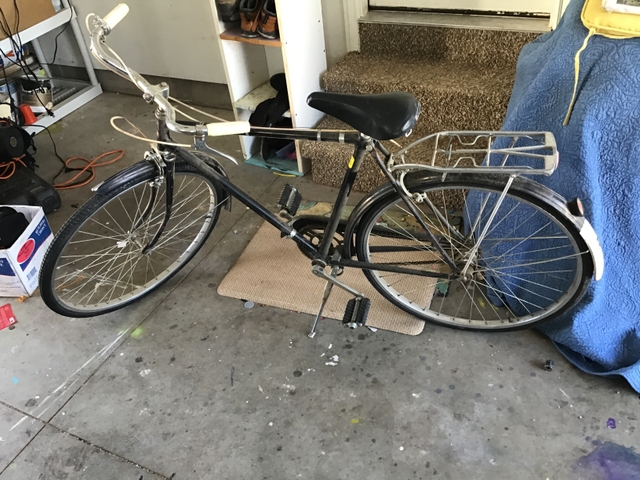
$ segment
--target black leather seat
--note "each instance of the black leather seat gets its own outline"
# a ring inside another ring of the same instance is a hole
[[[371,95],[364,95],[321,92],[315,92],[308,96],[307,102],[309,106],[341,120],[362,133],[378,140],[387,140],[401,137],[410,131],[417,121],[420,111],[420,105],[416,98],[408,92],[395,92]]]

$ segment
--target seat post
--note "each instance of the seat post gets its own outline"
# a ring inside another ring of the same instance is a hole
[[[362,162],[368,150],[373,149],[373,143],[371,138],[362,134],[360,141],[356,144],[353,156],[350,159],[331,215],[323,236],[322,241],[314,258],[313,264],[324,266],[328,265],[329,252],[333,238],[337,230],[341,217],[343,211],[353,186]]]

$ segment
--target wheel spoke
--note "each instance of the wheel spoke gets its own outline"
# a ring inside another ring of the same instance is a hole
[[[96,259],[88,265],[82,268],[81,271],[84,272],[84,271],[104,264],[112,260],[111,255],[108,251],[107,253],[106,251],[107,259],[100,262],[100,261],[104,255]],[[62,275],[56,279],[64,278],[71,275],[75,274],[77,272],[73,272]],[[113,255],[115,257],[122,255],[121,250]],[[115,245],[111,249],[117,248]]]
[[[117,256],[107,262],[94,274],[93,274],[89,280],[93,280],[97,278],[101,278],[98,276],[106,269],[105,274],[111,271],[112,267],[119,258],[127,256],[129,252],[121,254],[121,256]],[[79,289],[69,297],[67,297],[67,301],[71,300],[80,291]],[[99,284],[95,284],[93,288],[93,292],[95,292]],[[91,294],[91,289],[88,294],[81,298],[79,301],[80,303],[87,295]],[[84,285],[80,285],[80,288],[87,285],[88,281]]]
[[[487,182],[488,187],[466,186],[465,181],[448,178],[444,180],[426,179],[424,190],[416,188],[408,193],[423,195],[424,202],[417,205],[420,216],[457,266],[451,270],[431,244],[404,224],[413,225],[415,219],[397,196],[368,214],[358,233],[358,259],[372,263],[416,269],[416,274],[365,270],[366,275],[389,300],[406,310],[422,318],[460,327],[483,329],[499,328],[504,329],[534,323],[551,315],[576,298],[575,294],[584,284],[583,269],[577,231],[564,226],[554,208],[540,203],[534,203],[521,193],[516,183],[495,179]],[[417,275],[428,269],[440,273],[450,272],[451,279],[427,279]],[[454,236],[453,231],[461,233],[461,237]],[[482,231],[482,242],[477,238]]]
[[[93,211],[89,210],[92,200],[76,213],[83,217],[76,227],[67,227],[66,242],[56,258],[51,276],[56,304],[80,313],[110,310],[126,303],[155,288],[184,265],[204,242],[220,207],[215,190],[211,182],[198,173],[184,173],[177,171],[175,176],[174,203],[167,227],[156,247],[149,255],[142,255],[142,251],[163,223],[166,203],[166,187],[151,185],[152,181],[145,180],[115,194],[102,203]],[[127,225],[136,225],[141,222],[135,232],[128,230]]]
[[[548,263],[580,257],[587,252],[579,252],[574,254],[568,255],[554,259],[548,259],[526,263],[518,265],[518,267],[522,267],[534,265],[548,264]],[[501,271],[501,270],[514,268],[514,266],[507,266],[503,267],[499,267],[491,268],[491,271]],[[482,272],[488,271],[487,268],[476,270]]]
[[[93,237],[97,240],[114,240],[118,241],[123,239],[127,236],[123,234],[118,234],[117,236],[113,237],[98,234],[91,232],[80,231],[77,233],[88,235]],[[78,243],[82,243],[82,241],[73,241],[75,242],[70,242],[70,244]]]
[[[557,250],[561,249],[570,248],[570,245],[561,245],[563,246],[543,248],[534,250],[528,250],[525,254],[530,255],[536,253],[545,252],[549,252],[553,250]],[[497,256],[483,256],[483,260],[486,262],[492,260],[497,260],[504,259],[507,257],[511,257],[515,256],[522,255],[522,253],[515,253],[511,254],[505,254]]]

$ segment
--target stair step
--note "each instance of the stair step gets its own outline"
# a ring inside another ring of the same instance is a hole
[[[335,92],[371,94],[392,91],[408,91],[414,94],[421,104],[421,116],[410,137],[396,140],[403,146],[422,137],[439,131],[454,130],[486,130],[499,129],[503,120],[515,75],[514,71],[475,66],[469,67],[453,62],[417,62],[413,60],[391,58],[352,52],[325,73],[323,78],[326,90]],[[353,152],[351,146],[328,143],[302,142],[302,156],[311,161],[313,182],[339,188],[343,177],[346,164]],[[369,192],[385,182],[386,178],[371,157],[366,156],[354,187],[358,191]],[[326,117],[317,127],[328,129],[352,128],[332,117]],[[395,151],[399,148],[388,142],[383,142],[390,151]],[[420,161],[421,155],[417,149],[413,161]]]
[[[326,142],[302,141],[301,146],[302,157],[311,161],[312,182],[337,188],[341,185],[349,160],[353,153],[353,146]],[[386,177],[379,168],[374,158],[370,155],[366,155],[362,164],[355,183],[353,189],[360,192],[370,192],[387,181]],[[421,137],[413,134],[409,137],[405,137],[394,140],[400,147],[389,141],[383,141],[382,143],[388,151],[395,152]],[[316,127],[322,129],[352,129],[347,124],[327,115]],[[411,161],[420,162],[421,158],[431,159],[419,145],[413,152]]]
[[[515,71],[483,65],[463,64],[454,61],[419,59],[380,56],[376,54],[351,52],[324,74],[324,81],[333,84],[343,83],[353,85],[357,83],[366,84],[387,84],[391,83],[413,88],[428,88],[435,91],[450,92],[468,92],[472,94],[490,94],[495,88],[510,87],[515,75]]]
[[[534,17],[499,15],[481,15],[407,11],[370,10],[358,21],[361,23],[424,26],[505,31],[543,33],[550,31],[550,22],[548,17]]]
[[[427,27],[419,25],[409,25],[362,23],[359,28],[361,53],[380,55],[393,58],[418,59],[431,62],[450,61],[466,65],[476,65],[487,68],[514,69],[520,51],[523,46],[537,37],[539,33],[490,30],[481,30],[469,28]]]
[[[360,25],[361,52],[351,52],[323,75],[324,89],[331,92],[371,94],[393,91],[408,91],[415,95],[421,106],[421,115],[409,138],[396,139],[402,146],[433,133],[450,130],[499,130],[502,124],[515,78],[515,67],[519,53],[523,46],[537,37],[538,33],[529,31],[481,30],[478,25],[448,25],[454,21],[438,17],[438,26],[424,26],[424,22],[436,23],[436,16],[421,16],[419,25],[397,18],[395,23],[378,23],[371,11]],[[347,162],[353,152],[350,146],[326,143],[302,142],[302,156],[311,160],[313,182],[340,187]],[[355,190],[369,192],[384,182],[386,178],[372,157],[366,156],[354,186]],[[412,151],[411,162],[429,161],[432,155],[419,147]],[[334,119],[326,117],[318,127],[328,129],[351,128]],[[390,151],[397,151],[397,147],[388,142],[383,142]],[[423,15],[412,11],[411,16]]]
[[[323,79],[327,91],[349,93],[373,94],[391,91],[408,91],[415,95],[420,102],[422,110],[419,121],[414,130],[414,135],[424,135],[445,130],[479,130],[496,129],[500,127],[508,104],[516,71],[506,69],[502,70],[476,66],[466,66],[451,62],[433,62],[391,58],[352,52],[325,73]]]
[[[311,161],[312,180],[316,183],[337,188],[341,185],[348,163],[353,153],[353,146],[334,143],[305,141],[301,143],[301,156]],[[368,154],[364,160],[353,188],[355,191],[368,192],[374,189],[385,181],[385,176],[377,166],[375,160]],[[323,129],[350,129],[351,127],[332,117],[326,116],[316,127]]]

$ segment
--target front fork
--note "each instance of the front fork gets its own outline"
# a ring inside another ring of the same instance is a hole
[[[162,236],[172,214],[174,198],[174,185],[176,154],[160,144],[158,149],[145,155],[145,160],[154,162],[162,175],[157,178],[151,188],[151,193],[149,202],[143,213],[133,227],[133,232],[147,221],[153,210],[156,204],[159,189],[162,183],[165,182],[165,208],[162,222],[151,240],[142,250],[142,254],[147,254],[152,251]],[[172,141],[164,119],[164,115],[161,111],[157,111],[156,115],[158,122],[158,128],[157,137],[160,142],[170,142]]]
[[[162,222],[151,241],[142,249],[142,254],[147,254],[152,251],[161,237],[168,222],[171,217],[173,207],[175,166],[176,155],[167,151],[162,151],[159,153],[150,153],[147,159],[155,161],[162,173],[162,177],[165,184],[165,209]],[[149,202],[144,212],[134,226],[134,231],[147,221],[155,206],[160,185],[157,179],[152,187]]]

